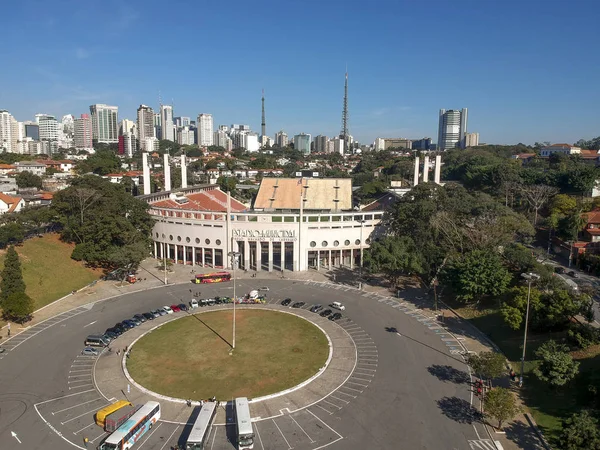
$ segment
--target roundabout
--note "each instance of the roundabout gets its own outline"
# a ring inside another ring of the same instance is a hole
[[[329,338],[330,359],[324,370],[309,374],[309,380],[281,385],[282,392],[251,398],[250,407],[257,450],[329,449],[448,449],[452,450],[493,449],[486,441],[483,429],[471,416],[469,384],[460,380],[468,377],[468,370],[460,355],[460,343],[434,320],[407,302],[367,293],[340,284],[282,280],[260,280],[260,285],[270,288],[267,304],[235,307],[238,314],[263,312],[295,314],[300,321],[309,321]],[[130,346],[134,358],[138,339],[154,328],[195,319],[180,312],[146,322],[122,335],[111,344],[112,352],[104,351],[98,357],[81,355],[84,339],[138,313],[189,298],[190,284],[180,284],[152,289],[108,299],[75,308],[38,324],[4,342],[7,353],[0,358],[0,381],[3,387],[0,406],[5,405],[0,412],[0,448],[17,448],[14,432],[27,448],[53,450],[72,448],[85,449],[83,438],[89,439],[88,449],[95,448],[106,434],[94,422],[94,412],[118,400],[127,399],[138,405],[153,400],[161,403],[161,420],[134,445],[133,449],[166,450],[186,440],[197,404],[190,407],[181,399],[155,393],[128,377],[127,359],[115,351]],[[230,402],[223,398],[205,448],[213,450],[233,450]],[[334,301],[343,302],[346,307],[341,320],[333,322],[308,311],[312,304],[328,304]],[[231,295],[231,285],[221,284],[199,287],[204,298]],[[217,305],[198,310],[198,318],[215,313],[230,314],[232,305]],[[279,304],[286,297],[307,303],[304,308],[294,309]],[[237,280],[240,292],[256,289],[257,280]],[[174,345],[170,353],[183,353],[183,345]],[[184,346],[203,345],[197,339]],[[446,377],[461,372],[465,377]],[[178,373],[186,370],[184,366],[177,366]]]
[[[295,315],[276,311],[241,309],[236,314],[236,348],[231,352],[232,310],[204,312],[199,311],[159,326],[139,338],[130,348],[130,357],[126,359],[126,367],[132,379],[149,390],[165,396],[183,399],[199,400],[208,398],[229,399],[240,397],[256,398],[286,390],[306,381],[323,369],[328,360],[330,347],[326,335],[314,324]]]

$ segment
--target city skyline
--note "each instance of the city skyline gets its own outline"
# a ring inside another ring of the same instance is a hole
[[[8,110],[21,122],[40,114],[81,116],[94,103],[119,106],[119,117],[135,120],[138,104],[146,104],[159,111],[159,91],[167,104],[173,103],[173,116],[195,117],[202,112],[212,113],[215,124],[247,123],[258,133],[261,127],[261,90],[265,88],[268,136],[283,128],[291,136],[302,132],[333,137],[339,135],[345,65],[349,73],[349,133],[359,142],[372,143],[376,137],[437,138],[439,109],[470,108],[470,129],[479,132],[484,143],[572,142],[600,134],[594,105],[600,98],[592,77],[600,63],[588,57],[596,51],[600,34],[593,20],[600,12],[596,2],[582,0],[572,4],[551,1],[541,11],[534,2],[462,2],[458,8],[442,1],[349,3],[341,10],[332,2],[323,4],[310,1],[302,8],[276,2],[256,2],[244,17],[231,13],[240,3],[225,9],[216,4],[164,10],[157,1],[121,3],[111,0],[101,4],[36,3],[36,15],[29,15],[30,2],[14,2],[5,7],[6,33],[14,43],[2,55],[3,66],[21,69],[1,73],[0,109]],[[207,44],[235,55],[236,66],[199,63],[188,57],[199,18]],[[165,25],[179,44],[150,41],[134,46],[141,30],[158,29]],[[421,24],[417,33],[398,33],[394,17],[405,17],[409,23]],[[578,23],[578,33],[550,33],[564,23]],[[289,64],[289,59],[302,54],[311,54],[310,65]],[[166,54],[178,64],[157,64],[150,55]],[[322,31],[314,33],[301,25],[308,20]],[[590,59],[585,70],[579,70],[575,62]],[[42,35],[49,44],[38,46]],[[268,28],[253,26],[268,21]],[[257,48],[265,57],[256,58]],[[236,48],[243,41],[243,51]]]

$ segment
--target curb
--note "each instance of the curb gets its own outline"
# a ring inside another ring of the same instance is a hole
[[[534,430],[537,436],[546,450],[552,450],[552,449],[539,428],[536,423],[532,416],[528,413],[524,413],[524,415],[531,428]]]

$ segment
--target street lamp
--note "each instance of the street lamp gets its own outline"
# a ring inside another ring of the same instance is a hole
[[[531,272],[529,273],[522,273],[521,276],[527,281],[528,285],[528,290],[526,312],[523,347],[523,351],[521,361],[521,369],[519,383],[519,387],[522,387],[523,383],[524,366],[526,350],[526,346],[528,326],[528,321],[530,305],[531,286],[534,281],[538,281],[541,277],[537,274]]]
[[[167,243],[163,241],[166,239],[165,228],[166,228],[164,216],[161,213],[161,225],[163,242],[162,243],[162,252],[164,267],[164,284],[166,285],[168,284],[167,275],[167,260],[165,251]]]
[[[362,277],[363,261],[363,226],[366,221],[364,219],[360,219],[359,221],[361,225],[360,228],[360,277]]]
[[[233,333],[232,346],[232,350],[235,349],[236,331],[236,303],[237,299],[236,294],[236,267],[238,263],[239,258],[241,254],[240,252],[230,252],[228,254],[231,258],[231,262],[233,270]]]

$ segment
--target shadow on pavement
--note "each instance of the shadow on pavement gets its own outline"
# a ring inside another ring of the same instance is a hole
[[[437,401],[438,406],[444,415],[453,420],[459,423],[471,424],[474,422],[482,422],[482,414],[467,401],[456,397],[445,397]]]
[[[181,434],[178,440],[178,445],[184,448],[184,447],[192,429],[195,422],[202,408],[200,404],[189,409],[191,410],[191,414],[186,424],[183,429]]]
[[[515,443],[520,449],[533,450],[541,450],[544,448],[529,426],[525,423],[519,421],[515,421],[509,425],[504,427],[507,439]]]
[[[465,371],[459,370],[451,366],[447,365],[436,365],[428,366],[428,372],[432,375],[436,377],[440,380],[446,382],[450,382],[458,384],[466,384],[470,382],[470,376]]]
[[[405,334],[401,334],[401,337],[404,338],[408,339],[414,342],[430,349],[446,357],[454,360],[462,364],[465,364],[465,361],[459,358],[454,357],[450,355],[446,352],[439,350],[431,346],[411,337]],[[388,331],[392,329],[390,327],[386,327],[386,331]]]

